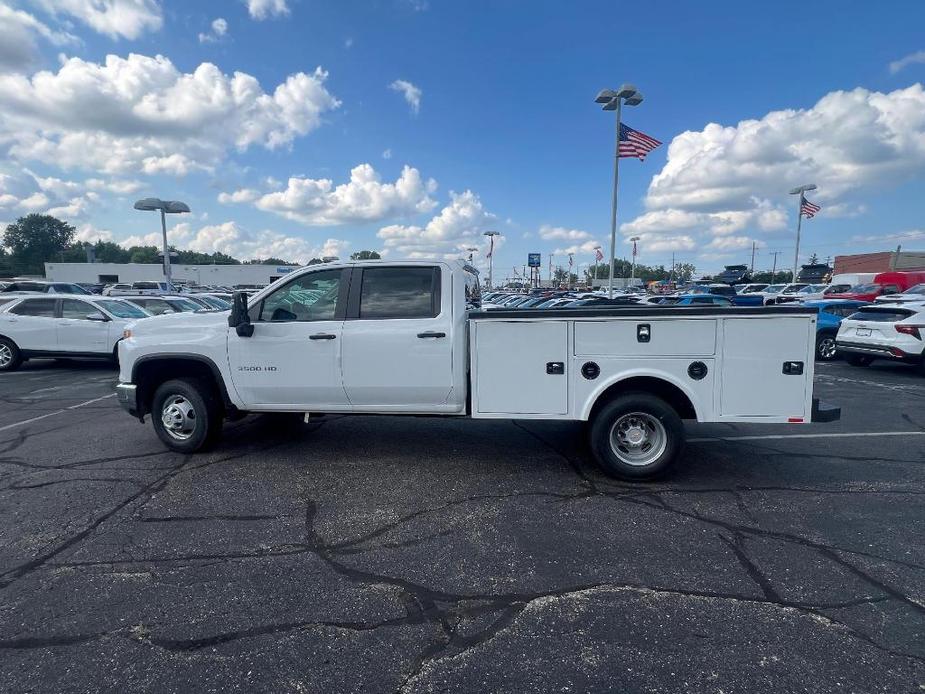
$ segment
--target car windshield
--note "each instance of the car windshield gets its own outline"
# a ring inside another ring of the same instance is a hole
[[[911,287],[903,292],[905,294],[925,294],[925,283],[921,283],[923,284],[918,284]]]
[[[166,301],[176,309],[185,312],[201,310],[199,309],[203,308],[194,302],[184,298],[172,298]]]
[[[112,315],[119,318],[143,318],[149,316],[146,312],[134,305],[127,302],[112,300],[100,300],[93,303],[105,310]]]
[[[860,284],[850,288],[850,293],[859,293],[859,294],[876,292],[880,287],[880,285],[871,283],[869,284]]]
[[[771,285],[767,287],[766,287],[764,291],[769,293],[778,292],[782,290],[784,286],[785,285]]]

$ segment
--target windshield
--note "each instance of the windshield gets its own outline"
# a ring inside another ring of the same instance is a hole
[[[129,303],[115,300],[102,300],[94,302],[96,305],[104,309],[109,313],[118,318],[144,318],[149,315],[138,307]]]
[[[860,294],[867,293],[873,293],[879,291],[880,285],[871,283],[869,284],[860,284],[853,287],[848,290],[852,293],[856,293]]]
[[[172,298],[166,301],[176,309],[186,312],[187,311],[196,311],[203,308],[196,303],[184,298]]]
[[[925,283],[921,283],[923,284],[918,284],[911,287],[903,292],[905,294],[925,294]]]
[[[771,293],[774,292],[779,292],[782,288],[783,290],[784,285],[770,285],[763,291]]]

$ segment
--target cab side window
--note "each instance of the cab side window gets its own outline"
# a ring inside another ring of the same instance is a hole
[[[268,322],[312,321],[335,320],[336,310],[341,290],[342,269],[312,272],[292,280],[262,300],[258,320]]]
[[[10,309],[9,313],[23,316],[46,317],[55,317],[55,299],[33,299],[24,301],[18,305]]]
[[[395,267],[393,268],[367,268],[363,270],[363,275],[358,318],[363,319],[397,319],[434,318],[440,313],[439,270],[433,267]]]

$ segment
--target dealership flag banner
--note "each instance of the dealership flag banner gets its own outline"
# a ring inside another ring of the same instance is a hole
[[[621,123],[620,128],[618,151],[618,157],[632,157],[637,158],[642,161],[647,154],[662,144],[661,142],[649,136],[626,125]]]
[[[821,206],[810,202],[804,196],[801,203],[800,212],[808,219],[813,218],[816,213],[821,209]]]
[[[595,255],[595,259],[599,262],[603,260],[604,256],[600,248],[597,248],[596,251]]]

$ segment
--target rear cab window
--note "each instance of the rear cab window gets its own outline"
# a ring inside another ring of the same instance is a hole
[[[433,318],[440,314],[440,279],[439,268],[431,266],[423,267],[399,267],[363,268],[358,315],[359,319],[410,319]]]
[[[862,307],[848,317],[852,320],[857,320],[873,322],[897,322],[914,315],[914,311],[904,309],[871,307]]]

